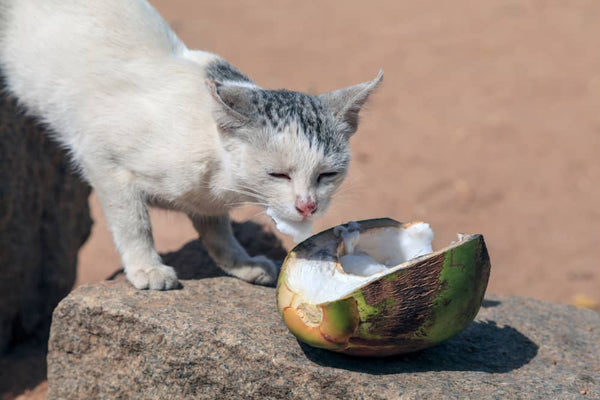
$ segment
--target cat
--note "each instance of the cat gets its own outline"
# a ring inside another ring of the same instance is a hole
[[[357,130],[359,110],[382,79],[382,71],[374,80],[320,95],[311,95],[295,91],[263,89],[219,56],[205,51],[188,49],[151,5],[144,0],[0,0],[0,66],[8,91],[15,96],[29,113],[36,116],[51,129],[56,140],[67,149],[78,171],[93,187],[101,203],[128,280],[138,289],[168,290],[179,286],[175,270],[163,264],[154,246],[147,206],[152,205],[187,213],[214,262],[228,274],[256,284],[273,285],[279,270],[272,261],[262,256],[250,257],[232,235],[228,211],[242,203],[255,203],[265,207],[278,225],[295,226],[300,232],[327,209],[332,195],[346,176],[350,159],[349,138]]]

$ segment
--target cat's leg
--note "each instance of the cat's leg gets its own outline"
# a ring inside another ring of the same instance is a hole
[[[117,249],[120,253],[126,275],[129,281],[138,289],[168,290],[178,287],[178,279],[173,268],[162,264],[160,257],[155,250],[145,196],[137,190],[127,173],[106,174],[100,179],[92,180],[92,184],[100,200]]]
[[[212,258],[219,267],[229,274],[249,282],[264,285],[273,285],[277,279],[278,269],[273,262],[263,256],[250,257],[245,250],[238,242],[233,235],[231,227],[230,220],[228,215],[215,216],[195,216],[189,215],[195,228],[198,232],[206,249]]]

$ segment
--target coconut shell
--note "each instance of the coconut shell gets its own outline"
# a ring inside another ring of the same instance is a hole
[[[455,335],[467,327],[474,319],[481,305],[490,274],[490,261],[482,234],[464,235],[460,241],[440,250],[407,262],[405,267],[364,285],[343,298],[320,304],[310,304],[303,299],[301,294],[293,292],[286,283],[286,277],[291,268],[302,268],[303,260],[337,261],[337,257],[342,241],[329,229],[306,240],[292,250],[284,262],[277,287],[278,309],[291,332],[300,340],[312,346],[355,355],[368,356],[385,356],[413,352],[439,343]],[[409,226],[390,219],[358,221],[360,232],[392,227],[404,227]]]

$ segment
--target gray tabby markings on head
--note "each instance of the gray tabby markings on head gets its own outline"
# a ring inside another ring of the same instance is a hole
[[[326,152],[335,151],[336,144],[331,136],[331,129],[324,125],[325,111],[320,101],[314,96],[298,92],[286,90],[266,90],[258,88],[240,87],[236,88],[228,87],[231,83],[234,87],[236,82],[245,83],[253,83],[249,78],[224,60],[216,60],[207,65],[206,77],[217,82],[217,93],[225,104],[241,114],[257,122],[263,126],[269,126],[279,131],[292,124],[297,124],[298,132],[306,135],[311,145],[315,142],[322,146]]]
[[[292,125],[297,125],[297,132],[306,136],[311,146],[315,144],[323,149],[326,153],[343,151],[348,138],[356,131],[358,123],[358,113],[371,93],[381,81],[383,76],[382,70],[374,80],[317,96],[286,90],[265,90],[253,85],[251,80],[224,60],[219,60],[209,64],[207,68],[207,77],[214,82],[209,84],[212,95],[224,106],[217,114],[217,119],[222,129],[231,130],[250,124],[268,126],[279,132]]]
[[[315,97],[304,93],[286,90],[262,90],[257,92],[252,101],[256,108],[256,112],[263,117],[269,125],[279,130],[294,124],[298,127],[298,134],[304,134],[309,141],[310,145],[316,144],[323,147],[326,152],[335,151],[332,130],[327,124],[326,111],[320,101]]]

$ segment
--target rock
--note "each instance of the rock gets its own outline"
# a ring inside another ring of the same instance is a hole
[[[118,398],[145,399],[239,399],[471,399],[586,399],[600,397],[600,314],[567,306],[514,297],[488,296],[474,323],[459,335],[440,345],[414,354],[385,359],[360,359],[311,348],[296,341],[286,328],[276,310],[275,289],[251,285],[234,278],[217,277],[183,282],[183,289],[169,292],[137,291],[125,281],[106,282],[79,287],[60,303],[54,313],[48,356],[49,399]]]
[[[2,93],[3,82],[0,77],[0,271],[2,275],[0,279],[0,355],[10,344],[32,338],[45,343],[48,336],[52,310],[71,289],[75,281],[77,254],[79,248],[89,235],[91,224],[87,200],[90,189],[75,176],[63,150],[45,134],[45,130],[32,118],[26,117],[13,98]]]

